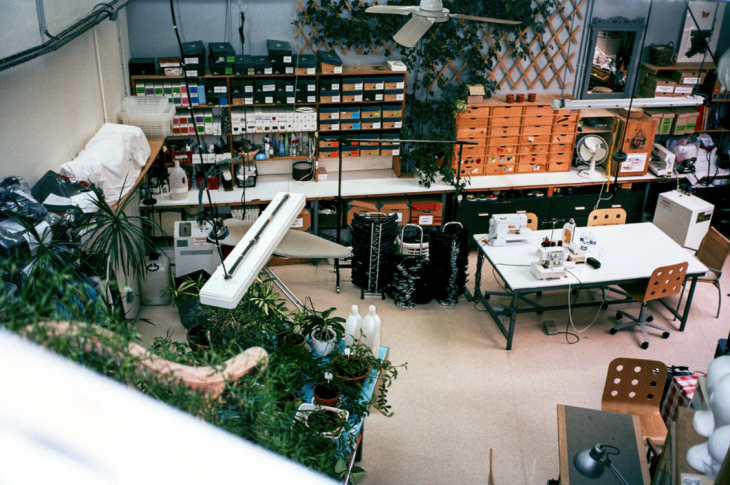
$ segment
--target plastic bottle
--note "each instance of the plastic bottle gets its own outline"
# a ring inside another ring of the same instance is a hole
[[[265,137],[264,140],[264,159],[268,158],[270,153],[271,147],[269,139]]]
[[[576,225],[574,219],[570,219],[569,222],[565,223],[563,227],[563,234],[562,239],[564,244],[568,244],[574,240],[575,230]]]
[[[363,322],[363,318],[359,314],[359,310],[357,305],[353,305],[351,313],[346,320],[345,329],[345,340],[346,346],[350,346],[360,338],[360,331]]]
[[[279,157],[285,157],[286,155],[283,137],[280,137],[279,144]]]
[[[175,159],[175,165],[170,174],[170,186],[171,190],[170,192],[172,200],[183,200],[187,198],[189,189],[188,186],[188,178],[186,172],[179,166],[179,160]]]
[[[285,156],[290,156],[289,137],[289,135],[288,134],[284,134],[284,140],[285,152]]]
[[[380,347],[381,322],[380,318],[376,313],[376,307],[372,304],[369,308],[369,312],[363,320],[362,327],[363,332],[365,335],[365,339],[364,343],[368,346],[376,357],[379,355]]]

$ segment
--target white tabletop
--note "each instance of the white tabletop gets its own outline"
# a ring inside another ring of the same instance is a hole
[[[649,278],[654,270],[659,267],[688,261],[689,265],[687,275],[694,276],[703,274],[708,270],[705,266],[652,223],[639,223],[610,226],[584,227],[576,229],[576,240],[585,232],[593,232],[597,242],[595,249],[586,255],[600,260],[602,266],[598,269],[594,269],[586,264],[578,264],[566,277],[552,280],[538,280],[530,271],[530,264],[538,259],[537,250],[541,241],[545,236],[550,237],[551,230],[532,231],[527,237],[527,244],[499,247],[493,247],[486,244],[487,235],[483,234],[474,236],[481,250],[512,290],[538,289],[583,284],[596,284]],[[562,229],[556,229],[554,239],[560,239]],[[603,257],[598,257],[605,250]]]

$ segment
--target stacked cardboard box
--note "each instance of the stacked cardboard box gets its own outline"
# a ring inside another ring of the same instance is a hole
[[[675,119],[673,125],[672,134],[677,135],[690,134],[694,133],[697,127],[696,125],[699,114],[698,110],[695,108],[683,107],[681,108],[672,108],[671,110],[675,115]]]
[[[675,97],[675,88],[677,83],[671,79],[650,74],[645,79],[640,91],[641,96],[646,97]]]

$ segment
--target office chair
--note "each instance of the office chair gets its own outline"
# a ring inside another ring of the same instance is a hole
[[[703,239],[695,255],[698,260],[708,267],[709,271],[702,276],[698,278],[697,282],[709,283],[716,287],[718,291],[718,305],[716,318],[719,318],[721,306],[721,298],[720,277],[722,273],[722,269],[730,253],[730,241],[717,231],[715,228],[711,227]],[[683,283],[679,301],[677,307],[678,313],[682,301],[686,283],[686,278]]]
[[[538,220],[537,216],[533,213],[530,213],[522,211],[518,211],[518,213],[523,213],[526,215],[527,219],[527,228],[531,230],[532,231],[537,231],[539,227]]]
[[[625,224],[626,222],[627,215],[625,210],[621,208],[609,208],[607,209],[598,209],[594,210],[589,214],[587,226],[590,227],[596,226],[619,225]]]
[[[676,294],[680,292],[688,266],[687,262],[656,268],[649,279],[635,283],[619,285],[625,295],[633,297],[636,301],[641,302],[640,316],[636,317],[619,310],[615,317],[619,321],[624,315],[632,321],[615,325],[609,330],[613,336],[619,330],[636,325],[640,327],[643,334],[644,341],[641,345],[641,349],[647,349],[649,345],[649,339],[646,327],[651,327],[662,331],[662,338],[668,338],[670,334],[668,329],[652,323],[654,317],[645,310],[648,302]]]

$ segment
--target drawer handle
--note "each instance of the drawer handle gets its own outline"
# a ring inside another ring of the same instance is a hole
[[[585,210],[585,207],[583,206],[579,207],[575,207],[576,212],[577,211],[580,210]]]
[[[610,207],[615,208],[620,208],[623,206],[620,204],[614,204]]]
[[[479,213],[478,216],[481,217],[488,217],[491,215],[488,213]]]

